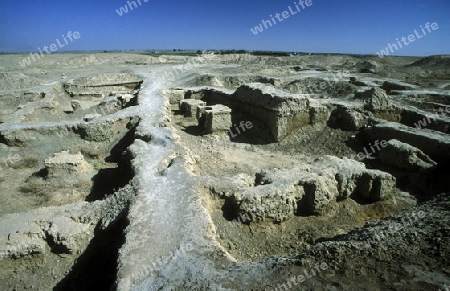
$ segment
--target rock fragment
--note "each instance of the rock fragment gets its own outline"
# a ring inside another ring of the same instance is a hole
[[[384,90],[376,87],[369,90],[359,93],[357,93],[355,97],[364,100],[364,108],[372,112],[388,111],[393,109],[393,105],[391,99]]]
[[[387,146],[381,149],[379,155],[381,161],[386,164],[405,170],[415,172],[415,171],[424,172],[428,171],[434,168],[438,164],[425,154],[419,149],[408,144],[399,141],[394,139],[388,141]]]
[[[179,89],[173,89],[171,90],[163,90],[163,95],[167,97],[169,100],[170,104],[178,104],[185,98],[186,92],[185,90]]]
[[[222,105],[216,105],[212,106],[199,106],[197,110],[197,118],[199,123],[199,127],[207,133],[225,132],[229,130],[232,125],[231,114],[231,110],[229,107]]]
[[[79,152],[76,154],[71,154],[67,151],[63,151],[54,155],[53,157],[46,159],[44,163],[47,175],[47,178],[53,178],[66,180],[69,177],[80,177],[92,175],[93,168],[90,164],[86,162],[83,155]]]
[[[278,222],[286,220],[295,215],[317,214],[331,202],[351,198],[361,201],[375,202],[384,199],[394,191],[396,180],[392,175],[378,170],[366,169],[364,164],[348,158],[341,159],[333,156],[325,156],[317,159],[312,164],[301,164],[282,169],[265,170],[257,173],[255,187],[245,188],[232,195],[230,201],[234,203],[240,214],[249,215],[253,221],[272,220]]]
[[[378,124],[364,129],[363,132],[365,138],[371,141],[396,139],[404,143],[406,143],[421,150],[425,154],[438,163],[442,161],[450,161],[450,140],[449,135],[440,132],[415,128],[392,122],[379,122]]]
[[[361,73],[370,73],[374,74],[378,72],[379,68],[379,64],[373,61],[364,61],[357,64],[356,65],[357,70]]]
[[[230,100],[233,105],[232,108],[236,108],[252,117],[264,122],[269,128],[275,140],[279,141],[288,135],[293,131],[310,123],[310,103],[307,97],[296,94],[288,94],[266,85],[258,83],[251,83],[238,88],[234,94],[230,96]]]
[[[381,88],[386,91],[389,92],[395,90],[413,90],[417,88],[417,86],[398,81],[394,81],[393,80],[389,81],[385,81],[382,85]]]
[[[186,99],[181,101],[180,102],[180,106],[179,104],[180,109],[184,114],[185,117],[195,117],[197,113],[197,108],[201,106],[206,106],[206,102],[200,100],[194,99]]]
[[[369,118],[370,117],[369,112],[355,108],[353,108],[346,106],[338,106],[332,113],[329,120],[329,125],[335,128],[339,128],[343,130],[355,131],[367,126]]]

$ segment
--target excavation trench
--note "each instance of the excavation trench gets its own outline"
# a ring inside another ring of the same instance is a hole
[[[117,282],[117,266],[119,250],[125,242],[125,237],[124,232],[129,223],[127,219],[128,209],[125,209],[122,214],[118,217],[114,223],[104,230],[96,229],[93,239],[89,243],[86,249],[77,259],[75,265],[71,268],[69,273],[55,286],[54,290],[59,290],[63,291],[68,290],[112,290]]]
[[[91,96],[76,100],[77,112],[71,112],[70,121],[40,122],[52,118],[43,108],[37,108],[28,115],[25,124],[12,124],[8,122],[0,124],[0,157],[8,157],[7,164],[0,172],[2,206],[0,207],[2,239],[7,238],[0,251],[2,265],[0,290],[20,290],[35,287],[42,290],[54,285],[55,290],[111,289],[116,285],[119,250],[125,242],[125,230],[128,224],[127,214],[136,193],[132,180],[135,174],[131,164],[131,154],[128,148],[135,140],[135,134],[139,121],[135,98],[131,94],[125,103],[120,96],[106,97],[113,106],[107,110],[100,110],[101,114],[95,112],[103,103]],[[65,114],[63,108],[57,108],[56,116]],[[14,274],[19,268],[22,276],[20,280]],[[10,216],[13,223],[3,222]],[[136,86],[125,89],[136,90]],[[30,255],[28,248],[33,250]],[[16,243],[10,241],[18,239]]]

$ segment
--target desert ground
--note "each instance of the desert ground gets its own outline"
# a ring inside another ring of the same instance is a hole
[[[25,66],[19,64],[28,54],[0,54],[0,290],[450,290],[450,56],[410,57],[388,57],[322,54],[280,56],[241,54],[164,55],[154,56],[141,53],[62,53],[48,55]]]

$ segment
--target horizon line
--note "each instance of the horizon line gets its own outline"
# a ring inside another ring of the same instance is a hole
[[[99,49],[97,50],[81,50],[59,51],[52,52],[51,54],[59,54],[82,53],[138,53],[142,52],[158,54],[169,53],[176,55],[177,54],[189,53],[202,51],[202,54],[207,53],[243,54],[260,53],[264,54],[277,53],[300,55],[345,55],[368,56],[378,56],[374,53],[350,53],[328,52],[314,52],[292,51],[268,50],[256,50],[234,49],[161,49],[112,49],[114,50],[106,49]],[[420,57],[443,56],[450,56],[450,54],[432,54],[430,55],[390,55],[385,57]],[[35,51],[0,51],[0,54],[4,55],[9,54],[25,54],[38,53]]]

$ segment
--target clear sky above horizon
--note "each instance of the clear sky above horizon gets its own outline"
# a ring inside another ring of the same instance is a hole
[[[369,0],[312,0],[312,5],[289,17],[254,36],[250,29],[260,25],[262,20],[270,20],[270,16],[287,11],[289,6],[295,11],[295,4],[298,0],[259,1],[249,0],[205,1],[182,1],[140,0],[141,4],[137,7],[120,16],[116,11],[127,5],[127,0],[90,1],[86,0],[71,1],[55,0],[1,0],[2,6],[0,13],[0,51],[9,52],[38,51],[38,47],[51,46],[57,38],[63,44],[63,35],[70,31],[78,31],[82,36],[57,51],[92,50],[196,49],[232,49],[340,53],[374,54],[389,45],[396,43],[396,38],[407,37],[416,30],[421,34],[420,26],[428,23],[438,22],[439,28],[397,51],[393,55],[417,55],[450,54],[450,0]]]

